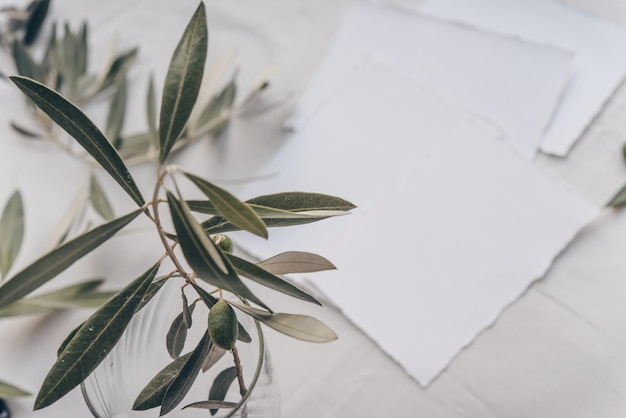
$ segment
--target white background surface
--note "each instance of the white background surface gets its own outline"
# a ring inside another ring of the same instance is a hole
[[[337,342],[321,346],[298,342],[269,332],[270,343],[282,388],[284,417],[316,418],[393,416],[434,418],[477,417],[551,418],[556,417],[622,418],[626,409],[626,285],[623,256],[626,245],[626,213],[607,211],[580,235],[577,241],[560,257],[547,275],[504,313],[492,328],[486,331],[425,391],[338,312],[291,304],[287,299],[264,296],[283,311],[305,310],[332,325],[341,336]],[[311,2],[284,0],[257,2],[233,0],[207,3],[212,58],[238,47],[243,79],[250,80],[268,65],[281,64],[282,68],[274,82],[276,98],[288,92],[297,97],[305,88],[351,1],[330,0]],[[114,1],[107,2],[56,0],[56,15],[65,17],[89,15],[105,40],[117,31],[122,45],[143,42],[136,79],[142,86],[146,76],[145,68],[158,68],[157,80],[161,82],[169,55],[196,2]],[[621,89],[565,160],[541,156],[537,163],[546,171],[570,184],[598,205],[603,204],[626,180],[620,149],[626,133],[626,90]],[[72,313],[46,318],[6,321],[0,324],[0,373],[34,392],[53,360],[57,345],[84,313]],[[251,173],[279,147],[283,139],[279,127],[290,108],[286,105],[264,118],[237,121],[230,129],[228,143],[216,144],[205,165],[208,175],[230,179]],[[32,399],[10,403],[16,417],[84,417],[88,415],[77,392],[55,405],[35,414],[29,412]],[[571,0],[578,5],[626,27],[626,9],[620,0]],[[2,89],[2,124],[14,105],[17,93]],[[128,260],[117,268],[123,272],[135,260]],[[134,12],[144,16],[130,21],[125,17]],[[37,243],[31,240],[30,254],[37,254]],[[199,144],[194,155],[207,149],[206,144]],[[12,134],[6,133],[2,141],[17,140]],[[104,266],[110,254],[105,252],[100,261]],[[113,274],[113,282],[127,278]],[[42,151],[32,148],[32,156]],[[137,96],[137,107],[144,99]]]

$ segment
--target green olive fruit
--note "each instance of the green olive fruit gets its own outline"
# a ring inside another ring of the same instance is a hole
[[[227,235],[221,234],[217,234],[211,237],[211,238],[216,246],[217,246],[224,252],[230,254],[232,254],[233,250],[233,245],[232,241]]]
[[[232,307],[223,300],[219,300],[216,304],[212,306],[209,312],[208,323],[208,329],[210,337],[214,344],[223,349],[228,350],[232,349],[238,337],[238,323],[236,314]]]

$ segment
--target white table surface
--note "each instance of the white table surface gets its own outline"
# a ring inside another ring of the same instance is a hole
[[[261,295],[278,310],[313,314],[331,325],[341,338],[327,346],[298,342],[268,330],[268,337],[281,387],[284,418],[395,417],[453,418],[457,417],[572,418],[623,417],[626,410],[626,283],[623,251],[626,246],[626,213],[607,210],[558,257],[552,269],[454,360],[448,369],[425,390],[421,387],[336,310],[307,306],[267,292]],[[222,180],[250,176],[285,140],[280,125],[307,84],[352,0],[269,0],[262,2],[224,0],[207,2],[211,61],[236,47],[244,86],[268,66],[281,66],[273,81],[272,98],[292,97],[291,101],[262,117],[236,120],[230,128],[225,142],[201,143],[177,162],[203,168],[197,173]],[[104,2],[69,0],[54,0],[54,16],[76,22],[81,16],[88,16],[98,34],[97,48],[103,47],[114,33],[118,33],[121,45],[143,44],[133,80],[143,87],[148,69],[155,69],[158,82],[162,81],[171,51],[196,2],[140,0],[131,3],[120,0]],[[626,169],[621,158],[621,146],[626,137],[626,88],[620,89],[566,159],[539,156],[537,165],[574,188],[600,206],[626,181]],[[0,323],[0,375],[35,392],[51,363],[60,340],[88,312],[72,312],[51,316],[5,320]],[[58,403],[37,413],[30,412],[33,398],[10,401],[15,417],[85,417],[89,415],[77,390]],[[626,7],[621,0],[568,0],[572,4],[626,27]],[[144,10],[146,18],[129,22],[123,16]],[[16,91],[3,87],[0,93],[13,101],[17,96]],[[125,277],[111,273],[111,286],[123,284]],[[114,273],[134,264],[128,259],[110,270]],[[148,178],[149,167],[138,167],[138,176]],[[197,160],[200,151],[208,153],[202,161]],[[111,248],[100,257],[110,257]],[[133,106],[142,106],[140,97]],[[132,258],[145,257],[143,251]]]

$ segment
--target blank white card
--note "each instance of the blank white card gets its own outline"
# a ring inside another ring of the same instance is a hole
[[[350,81],[338,91],[305,127],[293,135],[264,170],[280,174],[270,181],[250,184],[245,197],[288,190],[326,192],[344,197],[360,206],[350,215],[296,228],[271,229],[269,242],[249,235],[235,236],[236,242],[262,259],[286,250],[313,251],[328,257],[338,266],[339,271],[315,277],[315,285],[423,385],[428,385],[477,334],[494,322],[504,308],[518,298],[533,281],[541,277],[574,235],[597,214],[597,209],[546,176],[501,141],[501,132],[486,120],[445,99],[408,77],[368,58],[348,77]]]

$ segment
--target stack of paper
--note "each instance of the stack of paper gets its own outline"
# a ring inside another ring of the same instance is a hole
[[[559,156],[565,156],[626,75],[626,31],[591,15],[570,8],[557,1],[541,0],[424,0],[419,11],[445,19],[449,19],[479,28],[543,44],[552,45],[574,53],[575,60],[570,82],[541,143],[541,151]]]
[[[245,197],[290,190],[300,190],[333,194],[349,199],[360,207],[351,215],[301,227],[271,230],[269,242],[246,235],[237,236],[238,243],[261,259],[291,249],[310,251],[329,256],[341,271],[316,279],[314,284],[422,384],[427,385],[484,329],[535,280],[543,276],[555,258],[585,224],[597,215],[598,210],[575,193],[541,173],[531,162],[541,143],[546,149],[552,138],[569,138],[568,148],[582,129],[558,122],[560,117],[592,117],[614,86],[617,64],[612,79],[603,81],[600,93],[586,85],[591,74],[581,70],[579,50],[569,51],[541,42],[526,42],[512,28],[509,37],[441,20],[445,13],[455,11],[454,18],[478,21],[471,13],[461,14],[454,0],[445,0],[450,8],[427,3],[423,6],[440,17],[435,19],[370,4],[358,4],[345,20],[331,48],[289,123],[296,131],[263,171],[280,173],[269,181],[250,184]],[[546,15],[558,28],[557,16]],[[549,125],[552,135],[543,137]]]

